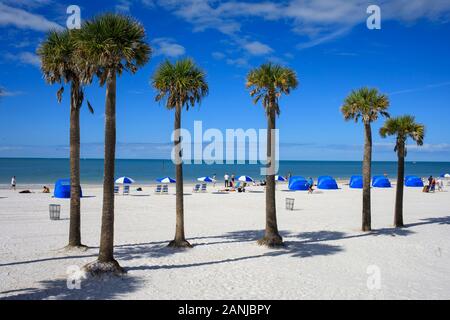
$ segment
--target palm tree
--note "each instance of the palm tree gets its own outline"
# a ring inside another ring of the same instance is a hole
[[[416,123],[414,117],[409,115],[405,115],[388,119],[380,130],[381,137],[385,138],[388,136],[396,135],[396,141],[394,151],[397,153],[398,161],[397,184],[396,191],[394,227],[404,227],[403,218],[403,196],[404,184],[405,158],[407,154],[406,141],[408,137],[415,141],[417,145],[421,146],[423,143],[425,128],[423,124]]]
[[[80,197],[80,112],[84,97],[83,90],[83,84],[87,84],[91,82],[93,76],[89,76],[84,68],[85,64],[80,58],[76,48],[74,35],[77,30],[67,30],[61,32],[53,31],[49,33],[38,49],[38,54],[41,59],[41,69],[44,75],[45,80],[50,84],[58,83],[62,85],[57,94],[57,99],[60,104],[64,88],[64,84],[70,84],[71,89],[70,96],[70,169],[71,190],[70,211],[69,242],[67,248],[86,248],[81,242],[81,217],[80,212],[81,208]],[[93,114],[93,110],[88,100],[89,109]]]
[[[276,214],[275,195],[275,172],[273,169],[275,162],[275,137],[274,133],[276,116],[280,115],[279,99],[283,94],[288,95],[292,89],[296,88],[298,84],[297,76],[293,70],[271,63],[266,63],[248,73],[246,86],[250,91],[250,95],[253,99],[255,105],[261,100],[267,116],[267,154],[268,170],[266,178],[267,183],[266,188],[266,225],[264,237],[257,242],[261,245],[271,246],[278,246],[283,244],[282,239],[278,231]]]
[[[371,231],[371,207],[370,190],[372,149],[372,138],[371,123],[377,120],[380,115],[389,118],[389,113],[387,112],[389,105],[389,101],[387,96],[379,93],[376,89],[370,89],[365,87],[358,90],[353,90],[349,96],[345,99],[344,104],[341,108],[341,112],[342,112],[346,121],[353,119],[357,123],[360,118],[364,126],[365,134],[364,154],[363,163],[363,197],[362,220],[362,231]]]
[[[106,272],[120,273],[124,271],[114,257],[113,251],[114,241],[114,185],[115,163],[116,129],[116,77],[121,75],[124,70],[134,73],[141,67],[147,63],[150,57],[151,49],[145,41],[145,31],[142,25],[130,17],[117,14],[108,13],[97,17],[90,21],[86,21],[77,35],[77,44],[84,57],[98,77],[101,86],[106,85],[105,114],[105,139],[104,164],[103,202],[100,246],[98,260],[85,266],[86,270],[94,274]]]
[[[152,86],[158,91],[155,100],[158,102],[165,100],[167,109],[175,109],[174,134],[174,151],[173,155],[176,168],[176,230],[174,240],[169,243],[169,247],[180,248],[188,248],[193,246],[185,239],[184,223],[183,184],[183,172],[182,161],[181,138],[180,132],[181,124],[181,112],[184,107],[188,109],[201,101],[208,93],[209,89],[205,77],[205,73],[190,59],[183,59],[173,63],[167,60],[160,65],[152,77]]]

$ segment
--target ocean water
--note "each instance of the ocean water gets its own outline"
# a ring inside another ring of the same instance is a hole
[[[42,159],[20,158],[0,158],[0,185],[6,185],[10,183],[11,177],[15,175],[18,185],[31,184],[45,184],[52,185],[58,178],[69,178],[69,159]],[[285,176],[289,174],[316,178],[321,175],[330,175],[338,179],[347,179],[352,175],[362,173],[362,163],[358,161],[280,161],[279,174]],[[155,183],[155,179],[165,176],[175,177],[175,168],[171,160],[116,160],[116,177],[125,176],[131,177],[141,184]],[[261,165],[250,164],[214,165],[201,164],[197,165],[184,165],[184,177],[186,182],[193,182],[198,177],[217,174],[217,180],[222,180],[225,173],[238,175],[248,175],[256,179],[264,179],[260,174]],[[450,173],[450,162],[406,162],[406,174],[426,177],[430,175],[437,176],[443,173]],[[81,180],[83,184],[101,184],[103,177],[103,160],[97,159],[82,159],[81,164]],[[397,162],[373,162],[372,169],[372,175],[388,174],[389,178],[396,178]]]

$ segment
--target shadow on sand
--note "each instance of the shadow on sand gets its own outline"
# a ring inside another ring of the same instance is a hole
[[[144,265],[128,267],[127,270],[148,270],[171,269],[181,269],[223,264],[269,257],[287,256],[297,258],[333,255],[343,251],[342,246],[325,242],[332,241],[339,241],[353,238],[387,236],[407,236],[416,233],[409,228],[432,224],[446,225],[450,224],[450,216],[423,219],[416,223],[410,224],[403,228],[385,228],[366,233],[349,234],[337,231],[320,231],[296,233],[280,232],[285,239],[285,246],[278,249],[265,249],[259,254],[187,263]],[[82,282],[82,290],[68,290],[66,280],[49,280],[40,282],[41,288],[30,288],[0,292],[0,294],[13,294],[3,299],[45,299],[49,298],[62,299],[113,299],[137,290],[141,282],[137,277],[125,276],[106,281],[94,279]],[[169,240],[163,241],[115,245],[115,255],[118,260],[123,262],[138,259],[166,257],[181,252],[189,252],[181,249],[177,250],[167,247]],[[195,247],[223,244],[254,242],[263,236],[264,230],[245,230],[225,233],[221,235],[188,238]],[[73,259],[91,257],[97,257],[97,248],[90,248],[86,255],[72,255],[0,264],[0,267],[57,260]],[[126,266],[126,262],[121,264]]]
[[[0,292],[0,294],[10,294],[1,300],[31,300],[54,299],[64,300],[95,299],[101,300],[106,299],[112,299],[119,298],[121,294],[127,294],[135,291],[139,289],[143,282],[136,277],[131,277],[126,275],[121,277],[117,277],[113,276],[106,279],[97,279],[81,280],[81,289],[69,289],[67,285],[67,279],[46,280],[39,282],[41,287],[37,288],[27,288]]]

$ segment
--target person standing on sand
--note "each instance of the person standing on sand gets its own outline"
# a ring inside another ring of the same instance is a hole
[[[15,192],[16,188],[16,178],[14,175],[11,180],[11,187]]]
[[[312,178],[313,177],[309,177],[308,182],[308,193],[313,193],[314,189],[313,191],[314,182]]]
[[[213,182],[213,188],[215,188],[216,180],[216,174],[214,174],[212,178]]]
[[[234,172],[231,176],[231,187],[234,187],[235,185],[235,177]]]
[[[229,175],[226,173],[225,172],[224,178],[225,184],[225,188],[228,188],[229,186]]]

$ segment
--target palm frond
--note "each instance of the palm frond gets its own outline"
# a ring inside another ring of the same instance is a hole
[[[160,65],[152,77],[151,84],[157,92],[155,97],[155,101],[160,102],[165,101],[166,106],[169,110],[179,105],[188,109],[196,104],[201,102],[201,100],[209,94],[209,88],[206,79],[205,72],[195,65],[192,59],[187,59],[177,60],[174,64],[167,60],[160,64]]]
[[[250,71],[247,76],[246,88],[250,90],[250,96],[253,97],[253,103],[256,104],[262,99],[262,104],[267,113],[269,113],[273,110],[278,115],[280,114],[280,110],[278,102],[279,98],[283,95],[288,95],[292,89],[295,89],[298,85],[297,77],[294,71],[276,64],[266,63],[257,68]]]

